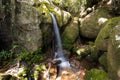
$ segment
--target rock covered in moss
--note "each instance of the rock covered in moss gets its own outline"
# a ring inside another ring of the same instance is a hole
[[[102,55],[101,56],[99,59],[99,62],[102,66],[104,70],[105,68],[106,72],[108,70],[107,57],[107,53],[105,53]]]
[[[19,46],[24,48],[31,52],[33,52],[37,50],[39,46],[40,47],[42,43],[42,36],[40,28],[39,30],[39,25],[41,22],[39,18],[38,12],[31,6],[25,3],[21,2],[17,2],[16,5],[17,5],[16,8],[17,12],[16,13],[15,20],[14,35],[15,39],[15,43]]]
[[[105,26],[105,27],[101,29],[95,41],[95,45],[96,49],[104,51],[107,51],[109,38],[110,38],[110,33],[109,33],[112,27],[111,22],[112,21],[108,21]]]
[[[110,16],[107,10],[103,8],[100,8],[96,10],[89,14],[82,20],[81,21],[80,32],[82,36],[89,38],[96,38],[98,34],[101,29],[102,28],[103,28],[105,23],[110,17]]]
[[[69,49],[71,49],[72,48],[75,41],[79,34],[79,27],[78,18],[76,17],[74,17],[70,24],[66,26],[65,30],[63,32],[62,36],[62,40],[64,48]]]
[[[107,73],[101,70],[95,69],[91,69],[90,71],[86,71],[85,78],[85,80],[109,80],[108,77]]]
[[[120,59],[120,17],[115,17],[117,18],[112,18],[110,21],[109,27],[110,25],[111,27],[111,31],[109,31],[110,35],[110,39],[108,47],[108,52],[107,56],[108,64],[108,70],[109,76],[111,80],[119,80],[120,78],[120,61],[119,63]]]

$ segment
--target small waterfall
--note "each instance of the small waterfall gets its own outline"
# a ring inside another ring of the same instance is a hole
[[[57,43],[58,49],[62,50],[62,44],[60,34],[57,23],[56,19],[53,13],[50,13],[51,16],[53,21],[53,26],[54,30]]]
[[[58,27],[56,20],[56,19],[53,13],[50,13],[51,16],[53,21],[53,26],[54,30],[57,43],[58,48],[56,52],[55,51],[55,56],[53,61],[57,62],[58,61],[62,62],[58,64],[58,67],[61,69],[70,68],[70,64],[68,60],[65,55],[65,53],[62,48],[61,38],[60,35]]]

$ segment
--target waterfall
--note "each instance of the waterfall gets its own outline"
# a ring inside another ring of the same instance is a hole
[[[57,44],[58,48],[56,52],[55,51],[55,56],[53,61],[56,61],[54,62],[60,61],[60,64],[59,62],[58,67],[61,69],[70,68],[70,64],[68,60],[65,55],[65,53],[62,48],[62,46],[61,39],[58,27],[56,19],[53,13],[50,13],[51,17],[53,21],[53,27],[54,31]]]
[[[57,23],[56,19],[53,13],[50,13],[51,16],[53,21],[53,27],[55,34],[57,44],[58,48],[58,49],[62,50],[62,44],[60,34]]]

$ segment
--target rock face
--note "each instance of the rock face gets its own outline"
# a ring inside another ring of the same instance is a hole
[[[108,71],[110,78],[110,79],[115,80],[119,80],[120,78],[120,61],[119,63],[120,59],[120,17],[117,17],[110,20],[110,22],[109,27],[110,25],[112,29],[111,30],[109,33],[110,33],[110,39],[109,44],[107,57],[108,63]]]
[[[39,22],[39,17],[38,13],[34,8],[27,4],[25,3],[19,2],[17,3],[16,4],[16,8],[15,23],[15,30],[14,28],[15,35],[14,33],[15,39],[15,44],[16,44],[21,47],[25,48],[29,51],[32,52],[37,50],[38,48],[39,47],[40,47],[42,41],[41,30],[39,28],[40,20]]]
[[[94,11],[88,15],[82,20],[81,21],[80,32],[83,37],[92,38],[96,38],[101,28],[103,28],[104,24],[110,17],[108,11],[105,9],[99,8],[101,9],[98,9]]]

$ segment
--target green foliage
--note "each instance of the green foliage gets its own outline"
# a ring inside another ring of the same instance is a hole
[[[34,63],[39,63],[43,60],[45,55],[43,53],[42,55],[41,47],[37,52],[31,53],[26,50],[24,50],[24,51],[20,53],[19,58],[20,61],[24,61],[28,63],[28,65],[30,65]]]
[[[3,61],[10,59],[13,57],[13,52],[12,51],[8,51],[2,50],[0,53],[0,62]]]
[[[85,80],[109,80],[108,77],[107,73],[101,70],[96,69],[92,69],[92,70],[86,72],[85,76]]]
[[[23,71],[18,74],[18,75],[20,79],[21,80],[28,80],[27,75],[27,70],[29,69],[24,69]]]
[[[38,80],[40,73],[41,70],[46,70],[46,66],[43,64],[41,65],[36,65],[34,73],[34,78],[36,78]]]

